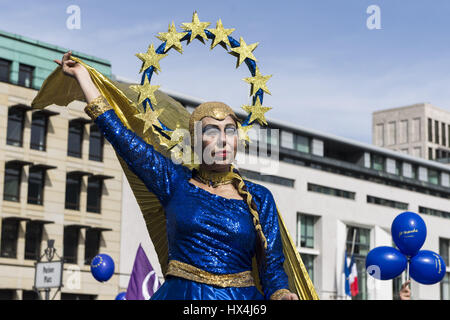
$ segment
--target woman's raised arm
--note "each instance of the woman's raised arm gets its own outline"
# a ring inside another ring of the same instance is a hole
[[[127,164],[131,171],[139,177],[151,192],[155,194],[163,205],[169,200],[178,180],[183,177],[186,172],[182,166],[174,164],[170,159],[165,157],[154,149],[153,146],[147,143],[139,136],[123,124],[107,101],[100,93],[94,84],[89,73],[84,66],[70,59],[70,51],[63,56],[62,61],[54,60],[57,63],[62,66],[64,73],[77,79],[88,103],[84,111],[91,117],[119,155]]]

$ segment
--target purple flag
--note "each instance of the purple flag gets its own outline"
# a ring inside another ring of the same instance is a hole
[[[154,293],[160,286],[158,278],[141,245],[139,244],[133,268],[127,290],[126,295],[126,300],[149,300]]]

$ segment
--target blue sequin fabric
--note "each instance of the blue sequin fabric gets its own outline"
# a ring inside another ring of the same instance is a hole
[[[178,165],[158,152],[132,131],[125,127],[113,110],[108,110],[96,118],[95,122],[119,155],[125,160],[131,171],[141,179],[149,190],[156,195],[165,210],[169,251],[169,260],[178,260],[214,274],[229,274],[252,270],[252,257],[254,256],[257,237],[251,214],[245,201],[225,198],[211,193],[190,183],[191,171],[182,165]],[[176,277],[168,277],[161,288],[153,295],[151,299],[269,299],[272,293],[279,289],[288,289],[288,279],[283,267],[284,258],[275,202],[269,190],[260,185],[245,180],[248,190],[252,195],[257,206],[263,232],[267,239],[266,268],[259,270],[264,296],[254,287],[235,287],[221,288]]]

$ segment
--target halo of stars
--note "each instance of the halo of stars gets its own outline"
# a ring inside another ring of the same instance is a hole
[[[149,45],[146,53],[137,53],[136,56],[143,62],[139,73],[142,73],[141,84],[129,86],[131,89],[138,93],[138,104],[142,104],[142,108],[135,106],[139,113],[134,116],[144,121],[144,135],[149,129],[159,137],[161,144],[171,149],[181,140],[178,128],[171,129],[166,126],[158,119],[164,108],[156,109],[158,101],[155,96],[155,92],[160,86],[150,85],[152,74],[161,71],[160,60],[166,57],[171,49],[183,53],[182,41],[187,41],[187,46],[196,39],[205,44],[205,40],[212,39],[211,51],[218,45],[224,48],[231,55],[237,57],[236,69],[245,62],[252,76],[241,80],[250,84],[250,94],[253,104],[241,106],[248,114],[247,118],[238,126],[239,137],[243,143],[250,142],[248,132],[256,121],[261,125],[268,125],[264,115],[272,107],[262,106],[264,93],[271,94],[266,84],[272,75],[262,75],[256,64],[257,60],[253,53],[259,42],[249,44],[240,36],[239,42],[231,36],[235,28],[224,28],[221,18],[216,22],[216,28],[207,28],[212,24],[208,22],[201,22],[196,11],[194,11],[191,22],[182,23],[181,27],[182,31],[177,31],[174,22],[168,25],[168,32],[161,32],[155,37],[163,41],[155,51],[154,44]]]

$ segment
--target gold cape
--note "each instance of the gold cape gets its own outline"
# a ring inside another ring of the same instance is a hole
[[[71,55],[71,59],[82,64],[88,70],[92,80],[100,92],[107,100],[125,126],[140,136],[148,143],[152,144],[154,148],[165,156],[169,156],[169,150],[159,144],[159,139],[149,129],[144,135],[142,121],[133,116],[139,112],[136,108],[137,94],[129,88],[129,84],[112,81],[108,78],[76,57]],[[146,188],[144,184],[135,174],[131,172],[122,158],[116,153],[118,159],[126,176],[146,222],[146,226],[158,256],[162,272],[166,274],[168,262],[168,243],[164,210],[156,196]],[[283,266],[289,280],[289,289],[298,295],[301,300],[318,300],[318,295],[295,246],[279,211],[278,216],[285,260]],[[60,65],[47,78],[32,103],[32,108],[41,109],[53,104],[61,106],[66,106],[74,100],[84,101],[84,95],[78,83],[74,78],[64,75]],[[179,127],[188,130],[190,114],[180,103],[160,91],[156,91],[156,98],[158,102],[156,109],[164,108],[164,110],[158,119],[168,127],[172,129]],[[255,257],[253,257],[252,273],[259,291],[263,293],[261,286]]]

